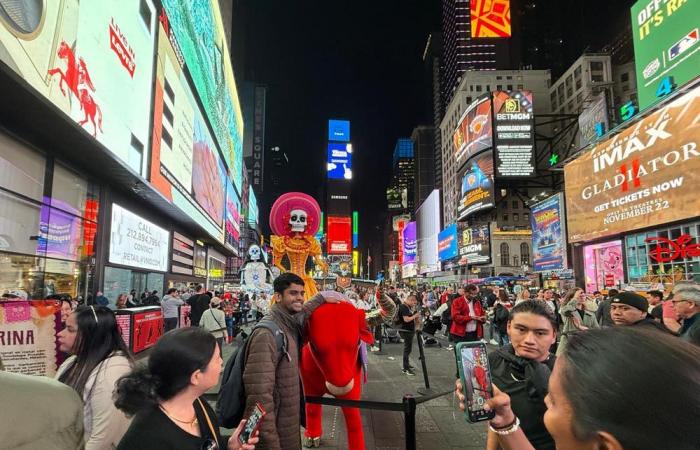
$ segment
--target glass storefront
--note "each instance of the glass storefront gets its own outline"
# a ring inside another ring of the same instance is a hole
[[[698,253],[693,251],[682,254],[683,250],[700,243],[700,222],[693,222],[625,236],[627,271],[629,282],[638,282],[658,284],[663,283],[666,289],[672,287],[676,282],[686,280],[700,281],[700,257],[691,255]]]
[[[97,228],[97,216],[99,208],[97,186],[85,177],[0,133],[0,292],[16,289],[25,290],[31,298],[40,299],[50,295],[63,294],[86,296],[91,289],[93,274],[94,241]]]
[[[163,295],[164,278],[164,274],[160,273],[150,272],[106,266],[104,277],[104,288],[103,293],[109,300],[109,307],[115,308],[116,300],[120,294],[129,294],[132,290],[135,291],[137,299],[141,299],[142,294],[149,293],[155,290],[158,291],[158,295],[161,299]]]
[[[618,240],[584,246],[584,256],[585,290],[588,294],[597,291],[604,291],[611,288],[615,288],[620,289],[624,281],[624,276],[622,252],[622,241]]]

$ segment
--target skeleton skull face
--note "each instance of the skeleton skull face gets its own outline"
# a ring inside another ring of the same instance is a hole
[[[307,213],[303,210],[299,209],[295,209],[290,212],[290,219],[289,224],[293,232],[303,233],[308,225],[307,220]]]
[[[261,250],[259,246],[257,245],[251,245],[248,251],[249,256],[252,261],[259,261],[261,258]]]

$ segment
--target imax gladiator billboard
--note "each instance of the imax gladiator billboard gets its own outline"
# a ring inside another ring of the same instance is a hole
[[[662,108],[638,120],[617,135],[595,146],[587,153],[565,166],[565,187],[569,242],[584,241],[681,220],[697,216],[700,209],[700,196],[698,190],[700,178],[700,85],[697,83],[684,94],[674,99]]]

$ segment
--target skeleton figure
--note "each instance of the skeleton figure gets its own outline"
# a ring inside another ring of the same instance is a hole
[[[297,233],[304,233],[307,226],[307,213],[303,210],[295,209],[290,212],[290,219],[289,223],[291,231]]]
[[[258,245],[254,244],[249,247],[248,254],[248,261],[241,270],[241,288],[245,291],[258,293],[263,292],[268,294],[272,292],[272,281],[275,277],[267,265],[263,253]],[[269,284],[268,282],[269,275]]]

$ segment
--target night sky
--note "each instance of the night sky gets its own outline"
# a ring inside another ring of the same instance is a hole
[[[386,206],[384,191],[390,180],[392,151],[397,138],[408,137],[415,126],[432,123],[430,107],[430,82],[424,70],[422,56],[429,33],[441,28],[441,0],[302,0],[239,0],[234,3],[234,38],[244,48],[238,61],[234,61],[238,77],[268,85],[266,147],[279,146],[290,158],[290,176],[285,184],[286,190],[307,192],[320,200],[325,176],[327,118],[350,119],[354,152],[352,191],[354,207],[360,214],[360,238],[362,248],[379,239],[382,212]],[[554,43],[563,54],[556,58],[559,66],[565,68],[578,57],[589,41],[599,39],[613,24],[619,22],[633,0],[538,0],[521,3],[526,14],[538,14],[536,31],[522,39],[523,57],[535,46],[542,48],[540,39],[555,40],[554,31],[562,34],[564,44]],[[265,194],[261,202],[261,219],[265,224],[272,198]],[[568,13],[577,10],[574,20]]]

